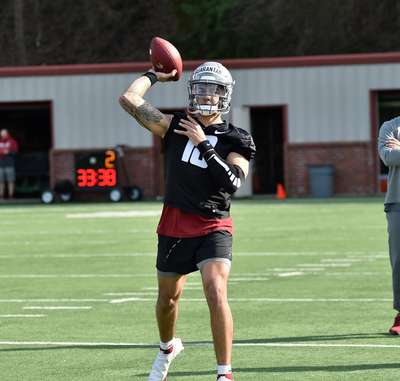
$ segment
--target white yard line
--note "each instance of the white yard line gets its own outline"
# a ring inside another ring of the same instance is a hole
[[[53,245],[58,242],[56,240],[52,241],[15,241],[3,242],[2,241],[1,246],[20,245]],[[87,245],[90,244],[92,245],[95,244],[104,244],[117,243],[120,241],[114,240],[94,240],[88,241],[86,239],[84,243]],[[18,258],[22,256],[20,256],[13,256],[13,258]]]
[[[367,299],[355,299],[333,298],[228,298],[228,302],[291,302],[289,303],[298,302],[302,303],[305,302],[352,302],[391,302],[393,299],[379,299],[375,298]],[[147,298],[134,297],[130,298],[113,299],[108,302],[114,304],[129,302],[146,302],[151,301],[153,302],[157,300],[156,298]],[[179,302],[203,302],[207,299],[203,298],[181,298]]]
[[[149,217],[158,216],[162,213],[159,211],[104,211],[102,212],[85,213],[67,214],[64,216],[67,218],[105,218],[126,217]]]
[[[393,300],[389,298],[366,298],[362,299],[342,298],[229,298],[229,301],[234,302],[310,302],[389,302]],[[119,303],[129,301],[156,301],[156,298],[138,298],[134,297],[132,298],[110,299],[0,299],[0,303],[52,303],[75,302],[90,302],[105,303],[109,302],[112,303]],[[191,302],[204,301],[204,298],[182,298],[179,300],[183,302],[187,301]]]
[[[144,277],[155,277],[155,274],[59,274],[61,275],[53,274],[23,274],[19,275],[0,275],[0,278],[130,278],[135,277],[139,278]]]
[[[107,296],[119,296],[136,295],[158,295],[158,293],[156,292],[124,292],[122,293],[106,293],[102,295]],[[186,290],[186,287],[185,288]]]
[[[18,237],[32,235],[36,236],[39,235],[76,235],[80,234],[84,235],[93,234],[97,234],[116,233],[120,234],[125,233],[155,233],[155,229],[93,229],[89,230],[83,229],[73,230],[69,230],[47,230],[29,231],[25,231],[21,232],[21,230],[17,230],[7,231],[0,230],[0,235],[4,235],[8,236],[13,235],[17,235]]]
[[[400,348],[400,345],[369,344],[351,344],[307,343],[233,343],[233,346],[242,347],[337,347],[372,348]],[[38,342],[20,341],[22,342],[14,341],[0,341],[0,345],[37,345],[44,346],[42,345],[59,346],[111,346],[109,347],[118,346],[123,347],[127,346],[134,347],[142,347],[146,346],[151,347],[155,347],[159,346],[159,343],[119,343],[101,342],[97,343],[93,342],[52,342],[48,341]],[[182,343],[187,346],[212,346],[214,343],[200,343]]]
[[[33,258],[31,259],[40,258],[87,258],[108,257],[112,257],[110,258],[119,257],[136,257],[145,256],[143,257],[150,256],[155,257],[156,253],[122,253],[114,254],[107,253],[103,254],[44,254],[22,255],[0,255],[0,259],[22,259]]]
[[[108,299],[0,299],[0,303],[54,303],[75,302],[98,302],[103,303],[111,301]]]
[[[45,317],[48,315],[26,315],[21,314],[17,315],[0,315],[1,318],[34,318],[41,317]]]
[[[42,307],[38,306],[33,306],[29,307],[23,307],[24,310],[85,310],[92,309],[92,307],[88,306],[78,307],[70,306],[72,307],[66,306],[58,306],[52,307],[46,306]]]
[[[322,256],[331,255],[335,256],[338,255],[358,255],[356,256],[363,255],[382,255],[388,256],[388,252],[326,252],[320,251],[322,252],[233,252],[233,256],[311,256],[324,255]]]
[[[387,275],[391,272],[332,272],[326,273],[324,267],[310,267],[306,268],[270,269],[271,273],[264,273],[257,277],[256,274],[249,274],[245,277],[240,274],[233,273],[229,279],[230,282],[241,281],[266,281],[268,280],[267,276],[309,275],[332,276],[343,276],[366,275],[370,276],[381,275]],[[72,278],[83,278],[81,279],[90,278],[153,278],[157,276],[154,274],[2,274],[0,278],[32,279]]]

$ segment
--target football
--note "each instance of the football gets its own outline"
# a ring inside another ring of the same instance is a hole
[[[177,71],[176,75],[171,79],[174,81],[178,81],[182,73],[183,67],[182,60],[179,52],[173,44],[166,40],[159,37],[154,37],[151,42],[149,51],[150,55],[150,59],[152,63],[155,70],[159,72],[169,73],[176,69]]]

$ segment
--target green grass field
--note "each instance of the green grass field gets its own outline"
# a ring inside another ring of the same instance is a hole
[[[234,259],[229,285],[229,295],[235,326],[232,364],[236,381],[303,380],[397,380],[400,372],[400,338],[387,335],[396,313],[392,308],[391,279],[387,245],[386,219],[383,210],[383,197],[358,198],[234,200],[232,208],[234,223]],[[0,379],[4,381],[39,380],[146,381],[157,352],[158,334],[154,312],[157,288],[155,271],[156,227],[162,206],[161,202],[140,202],[136,203],[0,204]],[[201,285],[198,273],[189,276],[181,302],[177,333],[186,348],[171,366],[168,381],[200,381],[216,379],[216,366],[209,325],[209,316]]]

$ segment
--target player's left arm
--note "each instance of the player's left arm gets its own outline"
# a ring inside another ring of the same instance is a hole
[[[205,160],[211,173],[215,179],[224,190],[230,194],[234,194],[241,186],[247,177],[249,170],[249,161],[244,157],[238,153],[234,152],[229,153],[226,160],[220,157],[214,148],[208,146],[209,143],[207,139],[196,146]]]
[[[241,168],[244,174],[244,177],[247,178],[249,171],[249,161],[243,156],[238,153],[234,152],[231,152],[228,156],[226,160],[229,164],[235,165]]]

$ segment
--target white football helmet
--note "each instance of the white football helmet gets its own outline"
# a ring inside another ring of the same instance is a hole
[[[222,64],[215,62],[206,62],[195,69],[188,81],[187,85],[189,96],[189,102],[188,111],[193,114],[209,115],[218,114],[226,114],[229,112],[232,95],[235,82],[230,73]],[[204,97],[219,97],[219,101],[215,104],[201,104],[201,98],[204,99]]]

